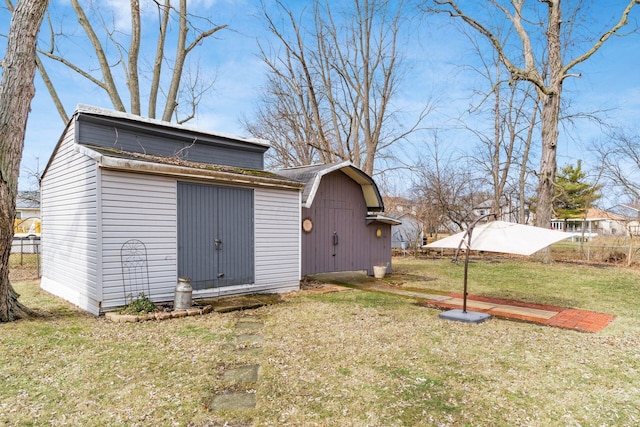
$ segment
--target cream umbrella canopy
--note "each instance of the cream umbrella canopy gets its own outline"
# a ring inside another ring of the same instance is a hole
[[[456,249],[463,246],[471,250],[526,255],[530,255],[556,242],[572,237],[572,234],[544,228],[500,221],[494,221],[475,226],[472,233],[473,239],[466,239],[469,230],[461,232],[426,245],[427,248],[452,248]]]
[[[469,314],[466,309],[467,305],[467,279],[469,252],[472,250],[525,255],[530,255],[556,242],[572,237],[572,234],[543,228],[502,221],[493,221],[485,224],[477,225],[479,220],[494,215],[490,214],[479,218],[471,224],[467,230],[428,244],[425,248],[450,248],[457,249],[455,260],[461,248],[465,248],[464,288],[463,297],[463,311],[453,310],[440,317],[456,320],[475,323],[483,321],[491,316],[478,313]]]

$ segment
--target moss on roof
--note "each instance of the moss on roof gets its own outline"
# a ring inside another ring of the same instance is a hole
[[[189,168],[219,172],[224,172],[234,174],[257,177],[277,179],[282,180],[287,178],[272,172],[260,170],[213,164],[189,161],[182,159],[178,156],[172,156],[170,157],[123,151],[118,149],[101,147],[83,144],[85,146],[97,152],[113,157],[151,162],[161,164],[185,167]]]

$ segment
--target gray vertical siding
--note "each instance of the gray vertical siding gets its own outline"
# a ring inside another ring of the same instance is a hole
[[[177,199],[178,213],[177,217],[178,235],[178,276],[192,279],[192,286],[197,290],[216,287],[215,277],[217,273],[217,267],[214,263],[215,255],[214,239],[216,239],[216,228],[213,219],[213,212],[215,203],[213,187],[207,185],[178,182]]]
[[[98,245],[98,218],[97,203],[98,169],[93,159],[75,152],[73,141],[74,123],[72,122],[63,136],[53,159],[48,166],[47,172],[42,181],[42,276],[41,287],[47,291],[68,300],[81,308],[94,314],[98,314],[100,310],[101,290],[96,285],[99,261]]]
[[[253,190],[245,188],[219,187],[217,202],[217,217],[218,235],[221,242],[218,252],[217,250],[219,275],[218,286],[227,286],[254,283],[254,219]]]
[[[204,139],[202,135],[192,132],[174,130],[173,132],[149,125],[139,124],[135,125],[122,121],[101,117],[80,115],[77,130],[77,142],[83,144],[130,152],[177,158],[188,161],[261,170],[263,169],[263,155],[267,147],[262,147],[240,142],[236,142],[219,138],[218,140]]]
[[[253,232],[253,190],[239,187],[227,187],[203,184],[178,182],[178,207],[179,275],[191,278],[193,289],[198,290],[253,283],[254,279]]]

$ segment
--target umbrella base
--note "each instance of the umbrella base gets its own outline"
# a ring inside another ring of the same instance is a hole
[[[439,318],[447,320],[458,321],[468,323],[481,323],[491,318],[491,315],[485,313],[477,312],[469,312],[471,311],[464,312],[459,309],[453,309],[439,314]]]

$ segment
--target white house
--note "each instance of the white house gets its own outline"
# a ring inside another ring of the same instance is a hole
[[[619,204],[608,209],[609,212],[619,217],[623,218],[626,227],[627,233],[636,236],[640,236],[640,206],[636,204]]]
[[[580,218],[558,219],[552,219],[551,223],[552,228],[566,231],[574,234],[574,238],[577,239],[584,237],[586,241],[597,236],[608,236],[606,235],[623,236],[629,234],[628,223],[624,217],[611,212],[596,208],[591,208],[587,210],[586,216]]]
[[[178,277],[190,277],[194,299],[265,292],[282,292],[300,289],[300,208],[302,183],[263,171],[263,154],[270,146],[264,141],[195,130],[183,126],[80,105],[67,125],[44,171],[42,179],[42,288],[69,301],[96,315],[125,305],[128,299],[141,291],[155,302],[172,301]]]
[[[520,211],[517,200],[502,196],[500,199],[500,212],[498,220],[509,222],[518,222]],[[473,207],[473,212],[476,218],[492,213],[493,199],[488,199]],[[525,223],[528,224],[532,223],[533,218],[531,217],[529,209],[525,207]],[[494,220],[494,218],[488,218],[484,221]]]

